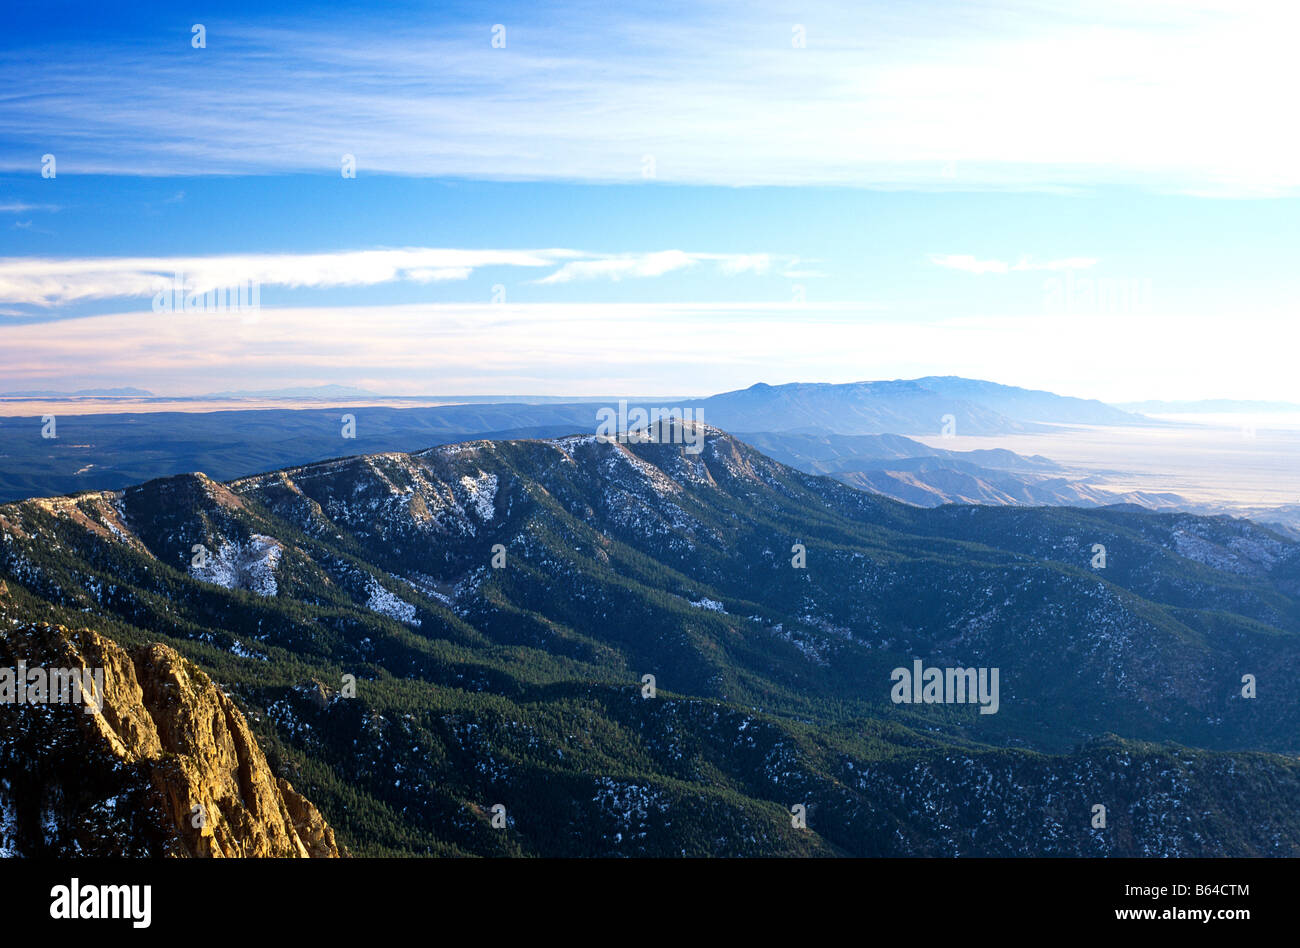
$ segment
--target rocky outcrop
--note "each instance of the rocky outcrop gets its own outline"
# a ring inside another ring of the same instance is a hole
[[[89,629],[70,631],[60,626],[19,623],[0,630],[0,666],[12,667],[22,659],[30,666],[103,669],[103,694],[94,696],[101,710],[93,714],[76,705],[0,705],[0,817],[0,833],[9,835],[1,845],[22,855],[164,855],[210,857],[335,857],[340,854],[332,830],[314,806],[273,772],[241,712],[202,670],[165,645],[144,646],[131,653]]]

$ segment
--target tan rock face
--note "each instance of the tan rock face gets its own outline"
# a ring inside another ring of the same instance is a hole
[[[338,857],[333,831],[313,805],[273,772],[241,712],[204,672],[165,645],[146,646],[129,654],[115,643],[89,630],[70,632],[58,626],[31,625],[0,630],[0,662],[11,664],[21,657],[31,666],[104,668],[104,693],[101,714],[86,714],[81,708],[53,707],[40,710],[57,716],[64,744],[80,740],[86,744],[82,767],[132,765],[147,784],[142,795],[156,810],[151,821],[160,828],[170,854],[205,857]],[[6,713],[21,714],[30,709],[10,709]]]

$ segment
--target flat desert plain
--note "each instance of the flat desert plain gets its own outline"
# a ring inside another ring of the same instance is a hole
[[[1059,426],[1051,432],[970,437],[916,437],[932,447],[962,450],[1002,447],[1024,455],[1041,454],[1063,465],[1071,475],[1087,479],[1094,486],[1119,493],[1128,491],[1173,492],[1196,504],[1244,511],[1300,504],[1300,414],[1273,413],[1256,415],[1233,414],[1149,416],[1160,424],[1137,426]]]

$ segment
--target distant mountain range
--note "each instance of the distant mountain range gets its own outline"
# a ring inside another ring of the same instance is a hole
[[[712,428],[694,453],[678,443],[604,444],[591,434],[546,440],[487,441],[324,461],[222,483],[196,473],[158,479],[119,491],[0,505],[0,625],[62,665],[116,654],[110,726],[144,747],[143,759],[127,756],[77,709],[55,705],[39,716],[0,704],[0,823],[23,854],[181,853],[206,844],[189,829],[187,786],[220,792],[212,844],[237,853],[252,836],[273,852],[379,854],[592,856],[1300,855],[1300,544],[1246,521],[1114,508],[911,507],[795,470]],[[894,670],[915,666],[999,670],[998,704],[898,702]],[[189,703],[218,710],[217,727],[191,728]],[[1110,813],[1105,830],[1091,825],[1097,802]],[[1258,680],[1258,697],[1242,696],[1245,674]],[[807,829],[792,824],[794,804],[806,807]],[[131,660],[144,694],[129,689]]]
[[[749,388],[702,398],[627,399],[631,404],[671,404],[703,408],[708,418],[731,430],[754,429],[755,413],[763,412],[768,421],[763,430],[822,430],[845,434],[901,433],[930,434],[943,425],[942,417],[951,414],[960,434],[986,434],[1041,430],[1040,424],[1128,425],[1157,423],[1143,415],[1207,413],[1300,412],[1300,402],[1227,399],[1133,401],[1113,404],[953,376],[931,376],[918,379],[848,383],[793,383],[775,386],[760,382]],[[0,393],[0,398],[148,398],[169,401],[206,401],[248,399],[292,399],[349,402],[370,399],[389,401],[438,399],[453,404],[507,404],[552,405],[608,403],[612,398],[519,395],[425,396],[388,395],[353,386],[331,384],[255,390],[228,390],[193,396],[161,396],[147,390],[129,387],[62,390],[25,390]]]
[[[887,433],[936,435],[946,430],[958,435],[980,435],[1047,430],[1047,424],[1127,425],[1148,423],[1147,419],[1099,402],[954,377],[931,377],[919,379],[842,384],[802,383],[774,386],[760,383],[743,390],[726,393],[687,403],[703,410],[704,421],[732,431],[828,431],[849,435]]]
[[[1020,459],[1006,451],[949,452],[931,449],[902,435],[993,434],[1052,430],[1050,425],[1146,423],[1145,419],[1098,402],[953,377],[933,377],[919,380],[842,384],[759,385],[698,400],[631,400],[633,406],[682,408],[697,412],[704,422],[730,430],[782,436],[751,441],[800,469],[834,474],[847,482],[915,503],[931,504],[955,501],[994,503],[1105,503],[1105,494],[1055,476],[1047,459]],[[0,418],[0,501],[94,488],[114,489],[154,477],[202,469],[223,480],[339,454],[415,450],[467,438],[547,437],[596,430],[599,401],[556,402],[537,399],[532,402],[467,403],[406,409],[377,406],[325,409],[59,415],[59,438],[45,441],[31,418]],[[364,390],[335,386],[311,389],[217,393],[211,398],[267,397],[335,399],[343,403],[366,397]],[[345,412],[355,419],[354,438],[345,439],[341,419]],[[884,458],[929,460],[883,465]],[[1126,499],[1165,506],[1160,497]],[[866,436],[894,438],[873,442],[852,439]]]
[[[1149,420],[1094,399],[1082,399],[1039,390],[1031,390],[985,381],[945,376],[916,379],[915,384],[946,397],[954,397],[975,403],[1017,421],[1057,424],[1119,425],[1146,424]]]
[[[1147,419],[1104,403],[958,377],[929,377],[917,379],[836,384],[826,383],[756,384],[748,388],[701,398],[627,399],[634,404],[702,408],[706,418],[730,430],[825,430],[845,434],[897,433],[928,434],[948,427],[960,434],[986,434],[1039,429],[1035,423],[1115,425],[1147,423]],[[261,390],[227,390],[199,396],[167,397],[134,388],[9,392],[0,397],[144,397],[183,401],[227,400],[233,399],[388,400],[419,396],[388,396],[357,387],[334,384]],[[541,404],[552,405],[606,403],[617,399],[585,398],[573,399],[551,396],[445,396],[459,404]]]

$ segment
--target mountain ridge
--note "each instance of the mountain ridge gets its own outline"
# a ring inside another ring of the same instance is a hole
[[[675,443],[615,444],[591,436],[445,445],[414,453],[337,458],[221,483],[196,475],[105,493],[0,506],[0,576],[12,590],[4,608],[39,619],[94,613],[115,639],[165,642],[206,666],[244,708],[270,758],[279,759],[352,851],[415,854],[1112,854],[1300,853],[1300,817],[1284,802],[1295,779],[1296,685],[1285,671],[1299,659],[1300,545],[1244,521],[1106,509],[910,507],[783,466],[709,425],[698,455]],[[1002,709],[891,704],[888,671],[919,657],[932,664],[1001,667]],[[1100,835],[1089,828],[1090,801],[1110,800],[1117,831]],[[1255,700],[1233,699],[1245,669],[1269,684]],[[812,832],[790,828],[789,805],[807,801]],[[1247,806],[1260,824],[1235,828],[1229,814]],[[1095,542],[1108,549],[1106,569],[1089,569]],[[644,674],[657,676],[658,697],[640,697]],[[514,822],[500,830],[490,824],[497,802]],[[356,676],[356,697],[342,696],[341,675]]]
[[[343,413],[355,418],[351,453],[416,450],[433,443],[451,443],[473,437],[554,437],[574,431],[596,431],[602,402],[476,403],[407,408],[350,404],[336,408],[269,408],[191,412],[58,414],[58,438],[39,438],[41,428],[29,417],[0,417],[0,441],[7,470],[0,474],[0,502],[85,489],[117,489],[156,477],[202,468],[221,480],[288,466],[335,453],[343,437]],[[761,384],[704,398],[667,400],[672,407],[700,412],[699,419],[731,431],[831,431],[847,436],[1026,433],[1052,430],[1040,421],[1013,419],[1002,411],[1020,412],[1022,403],[1006,394],[1026,391],[980,382],[976,394],[933,391],[907,379],[844,386],[812,382],[783,387]],[[1055,405],[1062,424],[1103,420],[1077,407],[1101,404],[1032,392],[1037,404]],[[654,407],[665,400],[629,399],[629,406]],[[1115,417],[1111,409],[1110,422],[1133,423],[1134,416]]]

